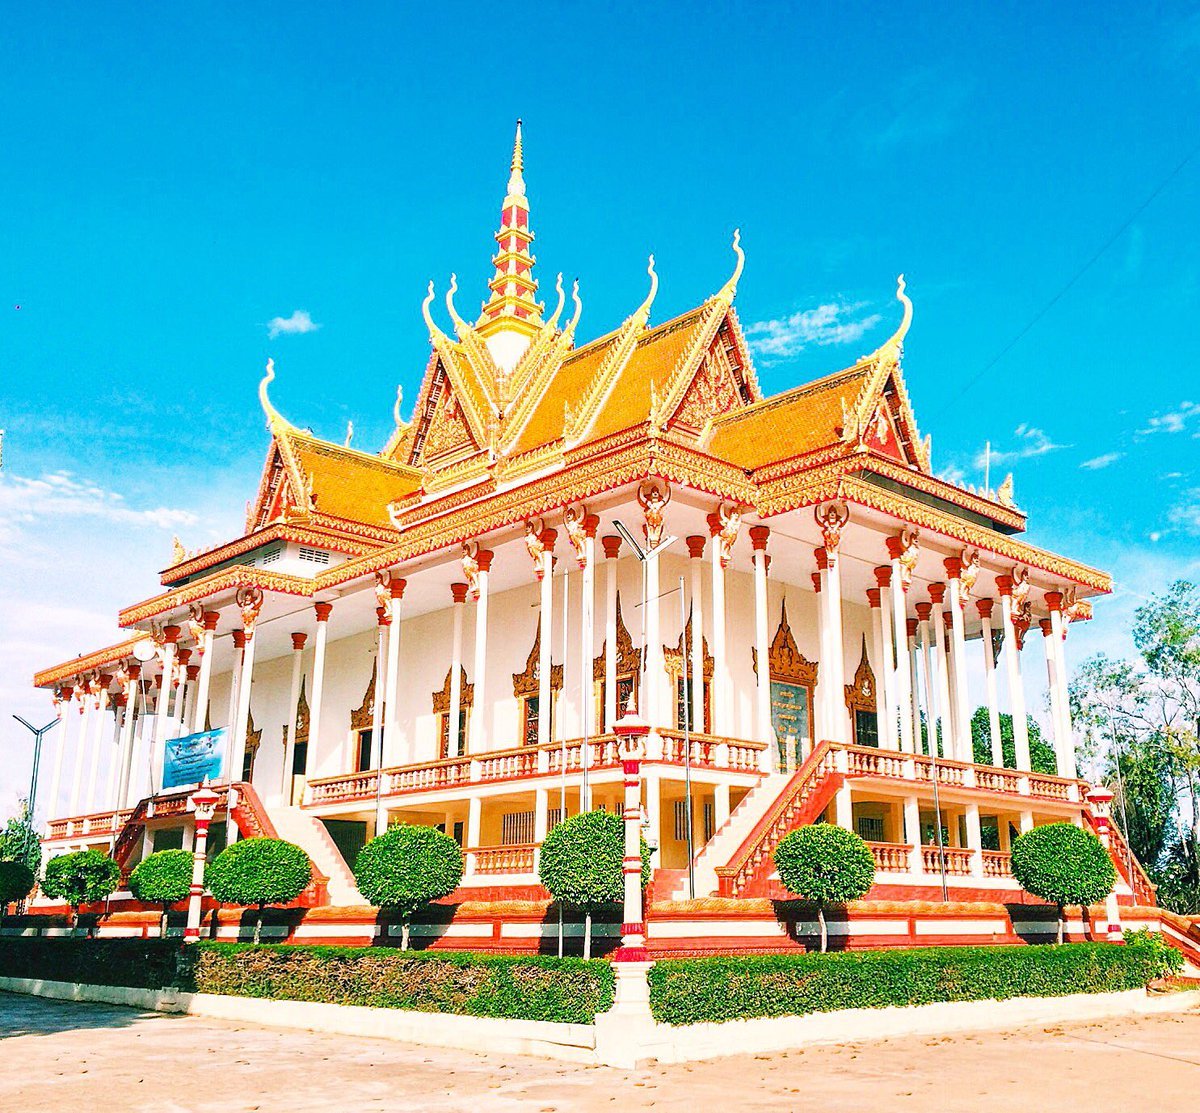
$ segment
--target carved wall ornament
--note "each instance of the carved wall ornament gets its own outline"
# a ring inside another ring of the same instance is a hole
[[[243,627],[247,637],[252,636],[256,622],[264,601],[264,594],[263,589],[255,585],[243,585],[236,591],[235,600],[242,613]]]
[[[737,504],[726,504],[722,502],[718,506],[717,512],[721,527],[720,531],[716,534],[720,550],[720,562],[722,569],[727,567],[732,558],[732,551],[740,530],[742,519],[742,508]]]
[[[687,623],[676,646],[663,645],[664,666],[669,675],[677,679],[681,677],[684,671],[683,662],[684,653],[687,657],[688,673],[691,677],[692,645],[693,632],[692,623],[692,615],[689,610]],[[708,649],[707,639],[702,636],[701,641],[704,680],[711,680],[714,672],[714,660]]]
[[[526,520],[525,527],[525,544],[533,562],[536,578],[541,582],[544,574],[544,565],[543,556],[547,548],[541,538],[545,527],[541,518]]]
[[[899,544],[899,554],[897,558],[900,569],[901,585],[906,591],[911,585],[916,566],[918,562],[920,553],[919,542],[919,531],[905,528],[898,536]]]
[[[587,512],[586,507],[580,504],[567,506],[564,512],[564,527],[569,541],[575,552],[578,565],[581,570],[585,569],[587,564],[586,534],[585,523]]]
[[[665,530],[665,508],[671,500],[671,492],[670,485],[664,481],[651,480],[640,485],[637,490],[637,500],[643,511],[645,521],[644,532],[648,548],[652,549],[661,544]]]
[[[835,556],[840,545],[842,531],[849,521],[849,512],[845,503],[831,502],[814,508],[814,518],[822,534],[824,547],[832,560]]]
[[[1026,566],[1014,566],[1010,574],[1012,582],[1012,603],[1015,614],[1026,606],[1030,589],[1030,585],[1028,581],[1029,571]]]
[[[858,711],[875,713],[876,709],[876,686],[875,677],[870,665],[866,645],[865,634],[862,643],[862,651],[860,661],[855,673],[853,683],[845,686],[845,702],[853,722]]]
[[[977,549],[971,548],[963,548],[960,558],[961,565],[960,580],[960,593],[959,598],[960,604],[964,609],[971,596],[979,574],[979,553]]]
[[[452,667],[447,670],[443,686],[440,690],[432,693],[432,709],[435,714],[446,715],[450,710],[450,692],[452,673]],[[473,705],[474,685],[468,682],[465,666],[460,665],[460,711]]]
[[[641,662],[641,649],[634,646],[630,633],[623,619],[620,593],[618,590],[616,599],[615,676],[620,677],[640,674]],[[605,656],[608,644],[604,642],[599,655],[593,658],[593,680],[603,681],[605,677]]]
[[[540,684],[540,661],[541,621],[539,617],[534,641],[523,672],[512,674],[514,696],[519,698],[538,695]],[[551,690],[558,690],[562,688],[563,678],[563,666],[551,664]]]
[[[781,608],[781,619],[769,648],[768,666],[769,670],[769,679],[812,687],[816,686],[819,667],[818,663],[807,659],[798,648],[788,620],[785,600]],[[752,647],[753,667],[756,677],[758,673],[757,649]]]
[[[385,569],[375,572],[375,596],[379,607],[390,613],[392,573]]]
[[[350,730],[357,731],[369,729],[372,725],[372,721],[376,695],[378,663],[377,659],[373,662],[371,675],[360,706],[350,711]]]
[[[473,601],[479,602],[480,594],[480,587],[479,583],[480,565],[478,560],[479,546],[476,541],[463,542],[461,563],[464,577]]]
[[[202,602],[194,602],[189,605],[189,617],[187,621],[190,636],[196,643],[201,653],[203,653],[203,646],[205,629],[204,618],[204,606]]]

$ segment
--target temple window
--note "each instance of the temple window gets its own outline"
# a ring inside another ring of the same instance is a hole
[[[845,686],[845,703],[850,715],[854,733],[854,744],[864,746],[879,747],[879,737],[875,678],[869,662],[864,635],[860,662],[856,670],[853,683]]]
[[[540,707],[540,669],[541,623],[540,616],[534,640],[523,672],[513,674],[513,691],[521,708],[521,745],[536,745],[540,742],[551,740],[538,738],[538,727]],[[563,666],[552,664],[550,682],[551,693],[550,722],[552,735],[558,693],[562,689],[563,677]]]
[[[686,722],[691,730],[700,733],[709,733],[711,729],[711,685],[714,669],[714,659],[708,651],[707,640],[702,638],[701,644],[703,667],[703,724],[689,722],[691,715],[691,696],[694,691],[695,677],[691,676],[692,656],[692,620],[690,615],[676,647],[663,646],[665,668],[671,677],[676,696],[675,717],[675,729],[683,730]],[[685,668],[688,674],[685,685],[684,673]]]
[[[460,757],[466,753],[470,710],[473,705],[474,686],[468,682],[465,667],[460,666],[460,683],[459,716],[457,736],[452,748],[450,744],[451,693],[450,695],[452,669],[448,669],[442,689],[431,694],[433,711],[438,720],[439,758]]]
[[[245,751],[241,776],[241,780],[246,783],[252,783],[253,770],[258,750],[261,742],[262,729],[256,730],[252,711],[248,711],[248,716]]]
[[[377,678],[377,661],[373,665],[371,675],[360,706],[350,712],[350,758],[352,771],[361,772],[372,768],[373,746],[373,732],[372,727],[375,705]]]
[[[617,690],[615,703],[617,719],[621,717],[630,699],[634,699],[636,707],[641,661],[641,650],[634,647],[630,634],[623,620],[620,592],[616,597],[615,677]],[[593,659],[593,681],[595,697],[595,721],[601,733],[611,732],[611,724],[607,722],[606,707],[605,657],[607,650],[607,641],[602,645],[600,654]]]
[[[788,620],[785,601],[781,607],[781,619],[770,645],[768,661],[770,684],[772,726],[778,748],[780,770],[797,769],[804,759],[805,747],[812,741],[812,718],[813,692],[817,681],[818,664],[807,659],[799,650]],[[755,676],[758,672],[757,651],[752,648]]]

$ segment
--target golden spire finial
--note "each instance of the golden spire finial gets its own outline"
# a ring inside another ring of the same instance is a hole
[[[453,300],[453,296],[457,291],[456,273],[452,273],[450,283],[446,297],[447,308],[460,338],[468,331],[469,327],[456,311]]]
[[[448,342],[448,338],[436,324],[431,316],[430,307],[435,295],[434,280],[430,280],[428,287],[427,295],[422,304],[422,313],[432,341],[436,345],[440,342]]]
[[[267,420],[267,428],[273,433],[291,428],[291,424],[275,409],[270,400],[267,386],[275,379],[274,361],[270,357],[266,363],[265,374],[259,385],[259,400]]]
[[[911,324],[913,312],[913,305],[906,293],[906,282],[902,273],[897,279],[897,288],[896,297],[902,304],[904,308],[902,320],[895,333],[873,353],[874,358],[886,355],[898,358],[903,346],[903,341]]]
[[[651,307],[654,301],[658,287],[658,277],[656,273],[654,255],[649,254],[647,271],[651,280],[649,292],[645,300],[633,316],[644,327],[649,318]]]
[[[744,267],[745,255],[740,245],[740,229],[735,229],[733,234],[732,245],[736,258],[735,268],[731,276],[715,297],[731,306],[736,295],[737,285]]]
[[[510,178],[508,186],[508,193],[513,196],[524,196],[525,186],[523,179],[523,157],[522,120],[517,120],[512,160],[510,166]]]

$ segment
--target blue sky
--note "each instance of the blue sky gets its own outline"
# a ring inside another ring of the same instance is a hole
[[[618,324],[643,297],[645,254],[655,252],[662,281],[655,320],[697,304],[728,275],[730,230],[740,225],[748,261],[737,304],[769,392],[840,367],[882,340],[896,324],[895,274],[905,271],[916,310],[904,367],[922,431],[932,433],[936,469],[978,483],[985,439],[1031,517],[1031,539],[1114,571],[1119,588],[1078,645],[1123,647],[1132,606],[1178,574],[1200,575],[1200,391],[1192,364],[1200,298],[1200,155],[1163,183],[1200,140],[1200,12],[1190,4],[945,7],[851,6],[527,6],[509,31],[494,6],[288,5],[13,8],[0,47],[0,427],[6,428],[0,495],[0,813],[26,774],[24,743],[7,727],[13,710],[45,718],[49,702],[26,691],[31,669],[110,640],[117,607],[150,594],[177,532],[190,548],[235,534],[258,479],[266,438],[254,391],[267,355],[277,358],[276,402],[291,419],[339,441],[352,418],[360,448],[383,443],[398,383],[412,405],[429,348],[418,310],[426,282],[458,271],[463,308],[483,295],[515,117],[522,115],[538,269],[548,294],[556,271],[580,278],[585,339]],[[1003,358],[995,360],[1160,185],[1156,198]],[[269,322],[301,311],[320,327],[270,336]]]

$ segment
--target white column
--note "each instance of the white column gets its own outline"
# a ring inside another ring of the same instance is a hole
[[[111,758],[105,792],[101,802],[105,811],[116,810],[118,806],[117,802],[118,784],[121,766],[121,743],[123,735],[123,724],[126,713],[127,701],[123,690],[112,699],[113,729],[110,750]]]
[[[732,727],[729,709],[730,701],[730,691],[726,639],[725,570],[722,556],[723,547],[718,537],[722,528],[718,514],[713,514],[708,517],[711,541],[711,563],[712,649],[714,660],[714,675],[712,683],[712,702],[713,732],[720,735],[730,735]]]
[[[80,690],[80,722],[77,734],[76,753],[69,799],[68,816],[75,816],[79,814],[83,782],[83,772],[87,757],[87,750],[92,708],[92,697],[85,687]]]
[[[308,768],[310,772],[314,770],[320,739],[320,731],[323,697],[326,652],[329,619],[333,608],[331,603],[319,602],[314,604],[317,625],[315,638],[309,725]]]
[[[386,659],[387,672],[385,702],[385,716],[380,750],[382,767],[393,765],[402,760],[399,750],[400,738],[400,717],[399,692],[401,616],[403,596],[407,581],[393,576],[389,583],[390,601],[390,622],[388,628]],[[310,745],[315,736],[310,726]]]
[[[595,534],[600,521],[597,516],[588,514],[585,518],[584,563],[581,580],[580,651],[580,683],[579,688],[581,704],[579,718],[582,737],[589,739],[596,734],[593,667],[596,597],[595,579],[596,551]]]
[[[469,732],[471,752],[480,753],[489,748],[489,736],[488,729],[492,716],[487,700],[486,686],[488,653],[488,621],[490,568],[494,554],[489,550],[479,550],[475,556],[478,565],[477,582],[478,594],[476,601],[473,678],[474,690],[473,709]]]
[[[205,612],[203,616],[204,629],[199,649],[200,655],[200,668],[196,694],[193,704],[190,729],[192,733],[203,731],[206,723],[213,659],[213,647],[215,631],[219,618],[218,612]]]
[[[812,727],[813,746],[830,737],[829,692],[830,688],[829,671],[825,664],[830,658],[825,601],[826,574],[822,557],[818,556],[818,571],[811,574],[816,604],[818,643],[818,675],[814,698],[814,723]],[[820,555],[823,550],[816,550]]]
[[[124,718],[122,724],[122,739],[119,754],[120,770],[116,803],[117,810],[132,806],[130,795],[135,739],[134,731],[137,718],[138,702],[140,691],[140,665],[129,665],[125,691],[126,697]]]
[[[1062,723],[1061,693],[1058,672],[1058,662],[1054,644],[1055,638],[1052,621],[1048,618],[1040,620],[1038,624],[1042,634],[1047,671],[1047,681],[1051,713],[1051,727],[1056,769],[1059,775],[1067,775],[1064,771],[1066,767],[1066,741],[1063,736]]]
[[[58,801],[66,753],[69,747],[70,737],[69,727],[73,717],[72,699],[69,695],[56,709],[61,726],[59,731],[50,787],[46,805],[48,819],[60,818],[60,814]]]
[[[643,715],[653,729],[672,725],[670,711],[673,700],[669,702],[667,708],[662,708],[662,694],[664,683],[660,612],[660,553],[647,558],[644,564],[646,578],[644,667],[645,693],[644,697],[645,707]]]
[[[947,634],[944,606],[945,584],[932,584],[930,590],[933,606],[931,617],[931,633],[934,640],[937,702],[940,722],[940,733],[942,741],[942,757],[957,758],[957,730],[952,698],[952,688],[949,670],[950,664],[946,648]]]
[[[907,585],[908,571],[900,559],[904,551],[902,538],[890,538],[889,543],[889,554],[891,558],[891,596],[896,670],[895,701],[899,722],[899,736],[900,748],[908,753],[916,750],[912,725],[914,696],[911,680],[911,671],[905,660],[907,645]]]
[[[1067,777],[1075,777],[1077,770],[1070,712],[1069,687],[1065,655],[1066,623],[1062,608],[1063,599],[1061,593],[1051,592],[1046,594],[1046,601],[1050,611],[1051,637],[1047,648],[1052,652],[1055,662],[1055,683],[1059,716],[1056,726],[1056,738],[1061,737],[1062,743],[1058,751],[1060,759],[1058,765],[1059,775]]]
[[[874,591],[868,590],[868,599],[873,613],[873,654],[877,670],[876,689],[877,712],[880,745],[887,749],[898,749],[899,745],[892,623],[891,590],[891,572],[887,566],[874,569],[878,586]]]
[[[237,713],[242,660],[245,648],[245,633],[241,629],[232,631],[233,656],[231,665],[229,703],[226,719],[227,728],[230,733],[227,742],[227,751],[230,763],[232,759],[233,729]],[[234,778],[231,771],[227,770],[231,783]]]
[[[938,754],[939,709],[938,698],[938,685],[936,676],[933,637],[932,605],[928,603],[918,603],[916,607],[921,636],[923,676],[925,693],[926,728],[928,753],[934,756]]]
[[[540,863],[540,850],[548,832],[549,790],[543,787],[535,789],[534,823],[533,840],[536,845],[534,853],[534,872],[536,872]]]
[[[982,841],[979,808],[977,803],[973,802],[966,804],[964,809],[967,845],[971,852],[971,873],[978,878],[983,876],[982,855]]]
[[[150,796],[161,792],[166,738],[170,722],[170,702],[174,684],[176,644],[181,631],[178,626],[168,625],[163,630],[165,640],[162,649],[162,667],[160,691],[155,710],[155,720],[151,746],[151,773]]]
[[[830,736],[835,741],[848,742],[852,736],[848,734],[849,719],[843,701],[845,678],[845,660],[841,585],[840,576],[840,559],[836,550],[827,550],[828,567],[826,579],[827,614],[830,661]]]
[[[1004,653],[1006,668],[1009,702],[1014,735],[1015,765],[1018,770],[1030,771],[1030,761],[1028,727],[1023,684],[1020,665],[1020,650],[1025,630],[1018,632],[1017,625],[1018,616],[1015,612],[1013,596],[1013,582],[1010,576],[997,577],[997,587],[1001,594],[1002,616],[1004,627]]]
[[[703,558],[705,539],[702,535],[693,535],[686,538],[689,554],[692,639],[689,673],[692,681],[691,704],[691,727],[694,732],[704,733],[706,729],[704,710],[704,670],[703,655],[704,633],[703,590]]]
[[[605,557],[606,586],[605,599],[605,634],[604,667],[605,671],[604,690],[605,694],[604,721],[604,731],[611,733],[613,726],[624,710],[617,707],[616,653],[617,623],[617,563],[621,540],[620,536],[611,535],[601,538]]]
[[[175,703],[172,712],[171,735],[176,738],[187,733],[189,728],[189,711],[195,697],[195,688],[198,675],[194,667],[189,664],[192,654],[190,649],[177,649],[176,674],[177,679]]]
[[[544,549],[540,557],[541,563],[540,582],[539,655],[538,744],[545,744],[551,742],[552,668],[553,615],[553,548],[558,534],[555,530],[548,528],[542,531],[541,539]]]
[[[768,622],[767,611],[767,560],[766,547],[769,535],[768,526],[756,525],[749,530],[753,549],[755,601],[755,636],[757,663],[756,694],[756,724],[758,740],[767,744],[770,768],[777,768],[779,763],[778,747],[772,745]]]
[[[452,595],[452,636],[447,743],[447,756],[452,757],[459,756],[459,730],[461,719],[461,701],[463,614],[465,600],[467,592],[467,583],[456,583],[451,585]]]
[[[245,628],[245,648],[242,656],[241,675],[239,683],[236,717],[234,721],[233,764],[231,771],[231,780],[241,780],[244,767],[249,721],[253,666],[256,643],[252,624]]]
[[[993,766],[1003,767],[1002,741],[999,714],[998,686],[994,659],[993,644],[992,616],[994,601],[990,599],[981,599],[975,603],[981,622],[981,640],[983,649],[985,686],[991,743],[991,759]]]
[[[944,563],[948,576],[949,594],[949,606],[952,624],[951,637],[952,668],[954,684],[954,703],[958,743],[958,759],[965,761],[973,761],[973,751],[970,725],[971,713],[966,661],[965,636],[964,598],[961,579],[961,562],[956,558],[948,558]]]
[[[913,752],[920,752],[921,724],[919,697],[917,631],[917,620],[909,617],[906,621],[906,637],[907,665],[909,673],[910,713],[912,748]]]
[[[482,800],[478,795],[474,795],[469,798],[468,805],[468,815],[466,839],[467,845],[471,850],[478,848],[481,835],[481,822]],[[472,852],[467,854],[466,872],[472,875],[475,871],[475,856]]]
[[[378,769],[383,767],[383,728],[386,700],[386,689],[388,666],[387,654],[388,634],[390,626],[389,606],[380,604],[376,609],[377,623],[376,654],[374,668],[374,690],[371,712],[371,766]],[[298,684],[294,668],[293,682]]]
[[[713,826],[714,832],[720,829],[729,817],[731,809],[730,788],[729,783],[719,783],[714,786],[714,821]]]
[[[106,674],[101,677],[101,687],[98,694],[98,703],[92,726],[93,730],[90,745],[92,749],[86,800],[87,812],[97,812],[101,806],[101,790],[99,780],[99,761],[104,747],[105,719],[109,704],[108,687],[111,677]]]
[[[292,650],[292,667],[288,710],[287,733],[282,765],[280,795],[283,806],[290,806],[292,802],[292,795],[294,755],[298,722],[298,708],[303,672],[303,651],[308,635],[302,632],[291,633]],[[379,697],[380,686],[377,678],[376,708],[382,703]],[[378,744],[380,733],[376,730],[373,736]]]

